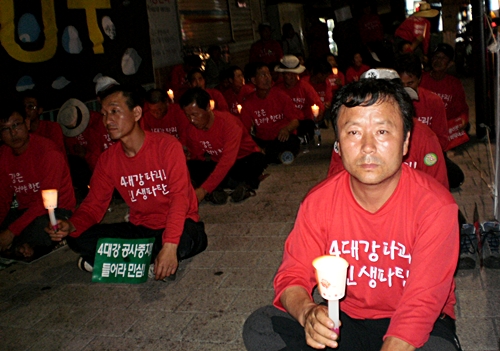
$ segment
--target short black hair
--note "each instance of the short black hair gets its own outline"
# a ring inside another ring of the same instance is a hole
[[[433,52],[433,57],[436,53],[441,52],[446,55],[449,59],[451,62],[454,58],[454,50],[452,46],[448,44],[445,43],[441,43],[437,45]]]
[[[191,88],[186,91],[181,97],[179,101],[179,105],[183,108],[195,102],[196,102],[197,106],[202,109],[206,109],[209,105],[211,97],[208,92],[203,89],[199,87],[194,87],[196,88]]]
[[[396,60],[395,65],[395,69],[400,76],[404,73],[410,75],[410,74],[416,76],[417,78],[421,78],[422,72],[422,67],[420,59],[417,55],[409,53],[398,56]]]
[[[24,99],[28,98],[32,98],[36,99],[38,107],[39,106],[40,107],[44,106],[44,103],[42,95],[40,91],[36,89],[28,89],[20,93],[21,102],[25,103],[24,102]]]
[[[121,92],[124,97],[125,97],[127,106],[131,110],[138,106],[142,107],[144,103],[145,90],[142,86],[138,85],[115,85],[111,87],[100,92],[98,95],[102,102],[106,97],[107,97],[115,93]]]
[[[256,77],[257,73],[258,70],[264,67],[269,67],[266,63],[262,62],[253,62],[255,63],[248,64],[245,68],[245,73],[247,73],[249,78],[253,78]]]
[[[3,123],[7,122],[14,113],[18,113],[22,117],[24,122],[26,116],[26,112],[23,102],[22,104],[22,99],[16,98],[11,99],[7,99],[0,104],[0,122]]]
[[[414,109],[411,98],[400,83],[394,82],[384,79],[369,78],[354,82],[343,87],[336,93],[333,103],[332,112],[334,131],[338,138],[338,127],[337,123],[340,110],[343,107],[347,108],[371,106],[380,102],[388,102],[392,101],[396,102],[402,117],[405,138],[408,132],[412,130],[413,123]]]
[[[318,74],[331,74],[332,72],[332,68],[330,64],[325,60],[318,59],[314,59],[309,61],[307,65],[311,76]]]
[[[167,95],[165,91],[161,89],[150,89],[147,93],[146,97],[146,101],[151,104],[164,103],[167,101]]]
[[[191,82],[192,79],[195,74],[197,73],[201,74],[204,79],[205,79],[205,75],[203,71],[200,71],[202,70],[197,68],[192,70],[187,73],[187,78],[188,82]]]

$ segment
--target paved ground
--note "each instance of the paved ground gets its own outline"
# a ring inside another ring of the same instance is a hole
[[[92,284],[90,274],[79,271],[76,266],[77,255],[66,247],[30,265],[16,264],[0,272],[0,350],[207,350],[235,351],[244,350],[241,335],[242,326],[247,316],[255,309],[271,302],[273,297],[272,280],[281,259],[283,244],[292,226],[300,201],[310,188],[325,177],[328,168],[333,138],[332,129],[323,132],[324,145],[301,155],[292,166],[271,166],[266,170],[270,175],[261,185],[257,195],[240,204],[229,203],[224,206],[201,205],[200,210],[209,238],[209,245],[206,251],[188,262],[183,262],[176,281],[167,283],[151,281],[140,285]],[[498,270],[476,269],[457,272],[457,328],[464,350],[499,350],[500,324],[500,276]],[[462,187],[453,193],[467,219],[471,222],[475,202],[482,221],[493,218],[492,182],[490,157],[485,143],[472,141],[468,146],[449,154],[466,172],[466,180]],[[123,205],[113,206],[106,221],[122,221],[126,209]],[[473,92],[468,89],[468,97],[474,97]]]

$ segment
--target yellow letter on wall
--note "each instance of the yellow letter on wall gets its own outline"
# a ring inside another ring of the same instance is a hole
[[[90,38],[93,44],[93,50],[95,54],[103,54],[104,52],[103,42],[104,40],[103,36],[99,28],[96,13],[96,9],[111,8],[110,0],[67,0],[67,5],[69,9],[85,9],[86,13],[87,24]]]
[[[54,0],[41,0],[41,3],[45,41],[43,48],[36,51],[27,51],[21,48],[15,39],[15,35],[14,10],[14,0],[0,0],[0,42],[10,56],[16,60],[21,62],[32,63],[43,62],[52,58],[56,52],[58,43],[56,22],[54,4]]]

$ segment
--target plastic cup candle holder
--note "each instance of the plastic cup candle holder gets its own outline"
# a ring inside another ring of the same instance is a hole
[[[214,110],[215,106],[215,101],[211,99],[210,102],[210,109],[213,110]]]
[[[339,300],[345,296],[346,281],[347,275],[348,262],[344,259],[338,256],[327,255],[316,258],[312,263],[316,271],[316,276],[318,284],[318,289],[321,296],[328,301],[328,311],[329,317],[334,323],[334,330],[338,335],[339,331]]]
[[[57,189],[45,189],[47,190],[42,190],[42,197],[44,205],[44,206],[48,211],[50,222],[52,226],[52,227],[56,232],[58,229],[57,221],[56,219],[54,210],[57,208],[58,197],[58,193]]]
[[[311,109],[314,117],[318,117],[319,113],[319,106],[315,104],[311,106]]]
[[[237,104],[237,108],[239,114],[240,112],[241,114],[242,106],[241,104]]]

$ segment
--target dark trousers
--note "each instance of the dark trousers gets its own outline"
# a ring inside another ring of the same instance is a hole
[[[67,237],[68,244],[72,250],[80,253],[84,260],[93,266],[98,239],[103,238],[127,238],[131,239],[148,238],[155,237],[152,255],[152,263],[162,248],[162,236],[165,229],[160,229],[156,230],[126,222],[121,223],[103,224],[98,224],[93,226],[76,238],[71,237]],[[189,218],[185,220],[183,232],[177,250],[177,256],[179,260],[187,259],[196,255],[204,251],[207,246],[207,237],[204,228],[204,222],[196,222]]]
[[[52,241],[49,235],[43,230],[49,226],[49,218],[48,213],[34,219],[20,234],[15,237],[12,246],[14,248],[27,242],[36,252],[38,249],[43,250],[47,248],[52,248],[53,245],[58,243]],[[2,224],[0,226],[0,232],[6,229],[26,212],[26,209],[20,209],[16,208],[14,209],[10,209]],[[54,211],[57,219],[67,219],[72,215],[72,211],[61,208],[56,208]]]
[[[226,176],[216,189],[221,190],[225,188],[229,188],[233,189],[237,186],[243,183],[253,189],[257,189],[260,182],[259,178],[262,174],[267,165],[264,154],[260,152],[256,152],[237,160],[228,172]],[[189,160],[187,163],[193,185],[196,188],[200,187],[206,180],[214,170],[217,164],[216,162],[212,161]]]
[[[254,137],[253,138],[256,143],[265,151],[265,159],[267,164],[272,163],[282,163],[279,159],[279,155],[284,151],[288,151],[292,152],[296,157],[300,150],[300,141],[296,135],[290,133],[288,140],[282,142],[277,139],[271,140],[264,140]]]
[[[447,153],[444,153],[445,163],[446,165],[449,184],[450,189],[458,188],[462,183],[463,185],[464,179],[465,177],[463,172],[459,166],[448,158],[446,154]]]
[[[73,155],[68,155],[68,163],[69,165],[71,178],[75,189],[75,194],[79,203],[87,196],[89,190],[88,187],[92,173],[87,163],[83,158]]]
[[[243,328],[243,340],[248,351],[280,351],[285,350],[289,351],[316,350],[306,344],[304,328],[290,315],[272,306],[266,306],[256,311],[248,317]],[[382,346],[384,336],[390,323],[390,319],[364,320],[351,319],[347,314],[341,312],[340,319],[342,323],[340,330],[339,346],[336,351],[379,351]],[[455,333],[455,322],[449,316],[437,320],[426,344],[417,350],[430,351],[461,351],[460,345]],[[325,349],[334,351],[329,347]]]
[[[297,129],[297,135],[298,137],[302,137],[306,136],[308,141],[312,141],[314,137],[314,133],[315,125],[314,121],[309,119],[304,119],[306,120],[299,120],[299,125]]]

